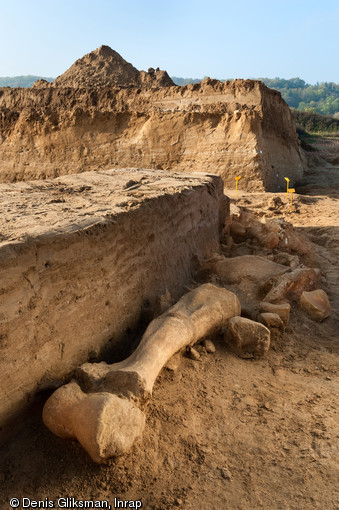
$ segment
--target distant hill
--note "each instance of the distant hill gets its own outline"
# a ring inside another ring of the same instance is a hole
[[[184,86],[190,84],[199,83],[204,79],[198,78],[195,79],[191,78],[183,78],[181,77],[171,76],[172,81],[176,84],[174,85]]]
[[[315,85],[308,84],[299,78],[293,78],[288,80],[277,78],[273,79],[263,78],[258,78],[262,81],[269,87],[280,91],[284,99],[290,107],[303,111],[311,113],[317,113],[328,116],[332,116],[339,112],[339,84],[328,82],[318,83]]]
[[[26,76],[4,77],[0,77],[0,87],[7,87],[5,86],[14,87],[32,87],[33,84],[36,80],[43,79],[49,82],[51,82],[55,79],[51,77],[45,77],[30,75],[24,75]]]

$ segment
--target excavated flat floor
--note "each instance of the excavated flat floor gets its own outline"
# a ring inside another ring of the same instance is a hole
[[[169,196],[191,191],[195,188],[209,184],[216,178],[210,175],[199,173],[187,175],[183,174],[139,169],[115,169],[64,176],[51,180],[20,182],[13,184],[0,184],[0,193],[1,212],[0,221],[0,248],[10,242],[27,242],[38,236],[72,233],[109,220],[116,216],[141,206],[148,201],[165,195]]]

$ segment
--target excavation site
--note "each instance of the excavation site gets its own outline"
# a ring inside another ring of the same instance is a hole
[[[28,88],[0,87],[0,483],[0,508],[55,508],[236,509],[336,509],[338,502],[338,396],[339,218],[339,139],[333,142],[330,153],[303,143],[297,135],[295,115],[278,92],[255,80],[220,81],[208,78],[199,83],[177,86],[166,72],[157,68],[141,72],[106,45],[82,57],[51,83],[41,79]]]

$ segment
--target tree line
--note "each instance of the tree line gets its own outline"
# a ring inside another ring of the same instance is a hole
[[[332,116],[339,112],[339,84],[328,82],[324,82],[313,85],[308,84],[299,78],[294,78],[287,80],[276,78],[274,79],[258,78],[262,81],[269,87],[280,91],[282,96],[289,106],[298,110],[311,113],[319,113],[323,115]]]
[[[43,78],[44,79],[50,82],[54,80],[54,78],[49,77],[45,77],[30,75],[24,75],[26,76],[4,77],[0,77],[0,87],[8,87],[6,86],[13,87],[32,87],[33,83],[39,79]]]

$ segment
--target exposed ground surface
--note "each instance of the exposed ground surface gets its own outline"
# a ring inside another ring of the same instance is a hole
[[[337,133],[332,135],[330,133],[326,134],[314,134],[306,132],[300,135],[299,134],[302,144],[305,143],[316,151],[316,153],[326,160],[334,165],[339,165],[339,137]]]
[[[338,345],[339,271],[338,168],[327,167],[308,174],[294,201],[294,213],[290,213],[285,194],[279,194],[284,204],[278,212],[272,205],[273,194],[253,194],[240,192],[237,204],[250,208],[259,216],[284,217],[311,236],[324,277],[322,285],[329,295],[333,310],[332,316],[320,324],[310,320],[294,305],[284,338],[273,338],[271,349],[266,359],[255,361],[241,359],[227,352],[220,339],[216,339],[217,353],[203,354],[197,362],[177,354],[162,372],[155,386],[154,395],[148,410],[148,419],[144,435],[129,454],[102,466],[94,465],[78,444],[56,438],[41,424],[41,411],[37,409],[11,443],[1,449],[1,480],[0,509],[8,509],[10,497],[56,500],[60,497],[73,497],[77,499],[108,499],[114,505],[114,498],[143,500],[143,508],[152,509],[182,508],[186,510],[203,509],[249,510],[256,509],[338,509],[338,416],[336,411],[339,390],[336,372],[338,365]]]

